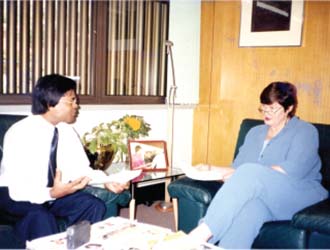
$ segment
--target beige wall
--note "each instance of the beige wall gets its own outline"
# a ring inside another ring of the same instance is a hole
[[[298,98],[299,103],[297,115],[302,119],[313,122],[330,123],[330,1],[305,1],[302,47],[288,47],[238,48],[240,21],[240,1],[204,1],[202,5],[201,28],[200,89],[200,102],[195,111],[194,116],[193,149],[193,165],[202,162],[217,165],[228,165],[232,160],[235,144],[240,123],[243,118],[259,118],[257,110],[259,103],[259,94],[266,85],[272,81],[280,80],[293,82],[298,88]]]

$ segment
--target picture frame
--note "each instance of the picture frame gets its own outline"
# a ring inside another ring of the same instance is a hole
[[[128,140],[128,151],[130,163],[130,168],[133,170],[142,169],[143,172],[150,172],[167,171],[169,166],[168,161],[167,149],[167,145],[165,141],[161,140]]]
[[[241,19],[240,26],[239,47],[252,47],[283,46],[301,46],[303,22],[304,6],[304,1],[302,0],[297,1],[295,0],[282,1],[260,0],[241,0]]]

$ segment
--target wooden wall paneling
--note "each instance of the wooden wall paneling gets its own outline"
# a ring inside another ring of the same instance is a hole
[[[192,164],[204,163],[207,162],[208,156],[208,146],[209,124],[210,115],[209,111],[210,103],[211,84],[212,78],[211,80],[213,44],[214,4],[216,3],[209,1],[211,2],[202,2],[201,9],[201,33],[200,50],[201,50],[200,57],[200,82],[204,83],[200,85],[200,89],[199,104],[196,108],[194,114],[193,144],[192,153],[193,157]]]
[[[195,112],[193,143],[193,164],[201,161],[216,165],[227,165],[231,163],[240,123],[245,118],[260,118],[257,110],[259,103],[259,94],[266,85],[273,81],[289,81],[297,85],[298,91],[299,105],[297,115],[307,121],[315,122],[330,123],[330,46],[330,1],[305,1],[302,46],[296,47],[258,47],[242,48],[238,47],[240,19],[240,1],[218,1],[216,2],[202,2],[201,36],[200,103]],[[209,111],[209,124],[197,125],[202,117],[204,120]],[[205,143],[200,143],[203,139],[209,141],[206,149],[201,147],[205,147]],[[208,133],[208,139],[202,138]]]

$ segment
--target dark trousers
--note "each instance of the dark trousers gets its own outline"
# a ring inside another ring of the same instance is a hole
[[[88,220],[91,224],[102,220],[106,209],[104,202],[98,198],[88,193],[82,191],[78,191],[74,193],[47,203],[42,204],[38,204],[22,201],[15,201],[10,198],[7,187],[0,187],[0,208],[8,213],[22,218],[15,224],[15,232],[17,237],[24,242],[27,240],[31,240],[40,237],[54,234],[59,232],[55,217],[60,217],[65,219],[68,225],[70,225],[83,220]]]

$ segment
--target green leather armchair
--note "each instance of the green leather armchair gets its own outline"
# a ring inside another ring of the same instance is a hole
[[[119,208],[127,206],[131,198],[131,193],[127,190],[119,194],[112,193],[102,188],[87,186],[84,191],[92,194],[101,199],[105,202],[106,206],[106,212],[103,219],[113,216],[119,216]],[[24,248],[24,243],[15,238],[13,226],[19,218],[10,215],[0,210],[0,249],[11,249]],[[0,162],[2,158],[2,154],[3,138],[5,133],[10,126],[14,123],[25,117],[26,116],[20,115],[14,115],[0,114]],[[65,230],[67,226],[64,220],[58,219],[58,224],[61,231]]]
[[[320,249],[330,249],[330,199],[327,199],[304,209],[293,216],[292,220],[282,221],[268,222],[264,224],[254,242],[253,248],[284,249],[303,249],[307,248]],[[197,226],[199,221],[204,215],[217,190],[221,187],[222,183],[215,181],[198,181],[185,177],[172,182],[168,187],[168,191],[171,197],[177,199],[178,207],[178,229],[187,233]],[[319,133],[319,152],[322,162],[322,183],[329,191],[330,185],[330,125],[322,124],[314,124]],[[239,148],[242,144],[246,134],[250,128],[262,123],[264,121],[251,119],[244,119],[241,124],[234,155],[236,155]]]

